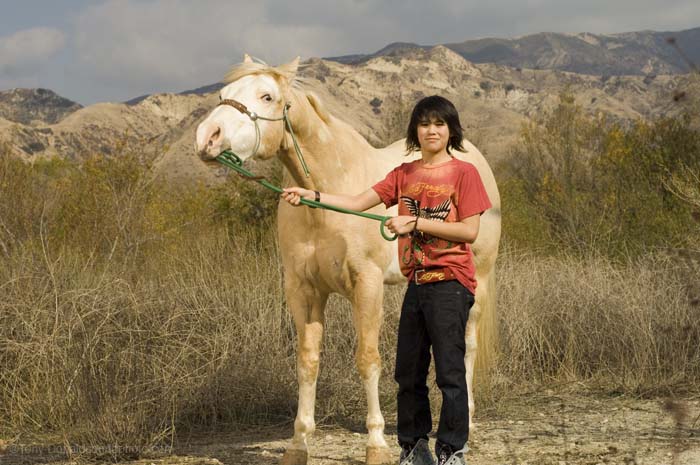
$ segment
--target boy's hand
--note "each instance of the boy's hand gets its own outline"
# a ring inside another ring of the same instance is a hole
[[[407,234],[415,230],[417,218],[413,216],[396,216],[387,221],[386,224],[387,229],[394,234],[403,235]]]
[[[302,198],[309,200],[315,200],[315,192],[310,190],[298,187],[292,187],[283,189],[284,192],[281,194],[281,198],[289,203],[294,206],[298,206]]]

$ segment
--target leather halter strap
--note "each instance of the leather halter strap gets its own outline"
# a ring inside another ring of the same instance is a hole
[[[217,106],[225,105],[230,106],[236,109],[247,116],[253,121],[260,119],[270,121],[278,121],[285,120],[287,112],[291,105],[289,102],[286,102],[284,108],[283,112],[283,116],[278,118],[270,118],[261,116],[256,113],[249,110],[246,105],[234,99],[222,99]]]
[[[247,115],[250,117],[250,113],[246,106],[242,103],[234,99],[222,99],[218,105],[219,106],[224,105],[228,105],[233,107],[237,109],[238,111]]]

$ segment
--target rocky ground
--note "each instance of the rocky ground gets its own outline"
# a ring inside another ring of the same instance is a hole
[[[478,428],[470,439],[469,465],[577,464],[700,465],[700,398],[643,400],[623,396],[611,397],[536,392],[513,399],[478,418]],[[131,465],[221,464],[240,465],[270,465],[278,463],[283,453],[286,442],[292,433],[292,424],[265,427],[255,432],[235,433],[198,434],[180,438],[172,455],[121,463]],[[364,463],[365,437],[361,425],[347,427],[333,426],[319,426],[311,444],[309,464],[322,465],[350,464],[357,465]],[[5,455],[0,455],[0,463],[10,465],[42,463],[56,465],[67,465],[76,461],[67,461],[61,452],[62,446],[38,447],[18,441],[7,448]],[[395,435],[388,435],[388,441],[395,444]],[[386,431],[391,431],[394,426],[389,424]]]

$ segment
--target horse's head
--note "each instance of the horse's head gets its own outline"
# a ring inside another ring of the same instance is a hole
[[[211,161],[223,151],[229,149],[243,159],[255,156],[264,159],[274,156],[283,142],[284,134],[284,122],[282,118],[291,98],[291,88],[298,68],[299,58],[287,64],[275,67],[253,62],[246,54],[243,63],[231,70],[224,81],[228,83],[220,92],[220,102],[197,128],[195,150],[202,160]]]

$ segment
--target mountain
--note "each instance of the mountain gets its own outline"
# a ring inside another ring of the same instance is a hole
[[[415,101],[425,95],[442,94],[452,100],[458,108],[467,137],[494,163],[507,155],[524,123],[556,105],[562,92],[570,92],[589,114],[605,112],[620,120],[645,119],[678,114],[684,106],[683,91],[693,92],[687,85],[698,76],[673,74],[612,76],[600,76],[557,70],[523,68],[490,63],[473,63],[446,46],[422,47],[411,44],[392,44],[387,53],[352,64],[315,58],[305,61],[299,71],[304,87],[316,93],[330,112],[348,122],[375,146],[382,146],[403,137],[409,112]],[[130,147],[154,159],[157,171],[173,179],[199,179],[208,183],[217,181],[216,173],[201,163],[193,154],[194,133],[198,124],[218,103],[217,91],[221,83],[178,94],[158,94],[144,97],[130,103],[103,103],[80,108],[57,96],[39,105],[36,95],[45,95],[46,91],[14,93],[14,97],[0,100],[0,143],[5,151],[30,160],[47,157],[81,158],[95,153],[118,154],[121,147]]]
[[[194,95],[180,96],[169,94],[158,94],[149,96],[136,105],[131,105],[112,103],[100,103],[76,110],[65,116],[55,123],[42,123],[34,119],[30,125],[0,117],[0,141],[11,153],[30,159],[36,157],[52,157],[79,158],[98,153],[113,154],[126,145],[150,153],[163,152],[172,139],[180,138],[179,131],[183,130],[180,125],[194,114],[196,118],[203,116],[206,97]],[[4,106],[0,104],[0,111],[5,112]]]
[[[443,44],[472,63],[492,63],[516,68],[549,69],[595,75],[649,75],[685,73],[690,70],[689,64],[675,47],[667,39],[672,38],[690,62],[700,64],[700,28],[674,32],[662,32],[646,31],[617,34],[596,34],[584,33],[576,34],[540,33],[512,39],[488,38]],[[416,49],[430,48],[416,44],[394,43],[372,54],[335,57],[327,59],[348,64],[359,64],[380,56],[396,57]]]
[[[630,120],[678,114],[683,107],[673,99],[676,91],[685,87],[689,77],[677,75],[601,77],[560,71],[521,69],[491,64],[473,64],[446,47],[439,46],[427,49],[417,48],[399,57],[376,57],[354,66],[321,59],[309,59],[300,70],[304,87],[316,93],[330,112],[348,122],[375,146],[383,146],[403,137],[409,112],[416,100],[426,95],[437,94],[445,95],[457,105],[466,135],[493,163],[505,157],[518,138],[522,124],[557,105],[561,92],[570,92],[589,114],[605,112],[620,120]],[[195,126],[182,132],[182,138],[174,142],[158,163],[158,168],[176,177],[187,177],[201,164],[192,154]],[[213,106],[203,110],[208,112]]]
[[[80,104],[62,97],[47,89],[24,89],[18,88],[0,92],[0,118],[23,124],[31,124],[35,122],[53,124],[58,122],[70,114],[82,108]]]
[[[222,83],[215,83],[184,91],[178,93],[178,95],[205,95],[219,90],[225,85]],[[128,105],[135,105],[139,103],[148,98],[151,94],[146,94],[134,98],[122,103]]]
[[[383,56],[398,56],[408,51],[416,49],[428,49],[433,47],[427,46],[422,46],[414,43],[400,42],[396,42],[388,45],[378,51],[368,55],[366,54],[356,54],[325,58],[326,60],[339,62],[345,64],[361,64],[372,58]]]

